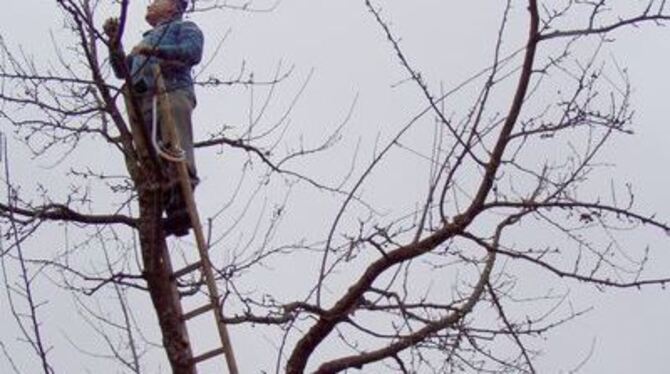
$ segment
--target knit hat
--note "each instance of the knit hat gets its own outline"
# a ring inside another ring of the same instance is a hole
[[[184,12],[188,6],[188,0],[174,0],[174,1],[178,7],[180,12]]]

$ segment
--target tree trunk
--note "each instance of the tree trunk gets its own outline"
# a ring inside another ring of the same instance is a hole
[[[171,276],[173,272],[167,247],[160,221],[162,211],[161,192],[158,184],[154,183],[147,188],[139,189],[140,193],[139,200],[141,223],[139,229],[140,242],[144,266],[144,274],[155,310],[159,321],[165,349],[174,374],[197,374],[193,361],[193,355],[185,323],[182,319],[183,313],[176,285]]]
[[[140,222],[139,227],[139,236],[144,268],[144,275],[159,323],[164,347],[174,374],[197,374],[185,322],[182,318],[183,314],[176,284],[172,277],[173,272],[164,233],[160,222],[163,208],[161,185],[161,172],[155,152],[149,145],[147,131],[143,125],[137,99],[129,89],[124,95],[135,145],[139,159],[136,167],[130,161],[129,171],[133,178],[138,193]]]

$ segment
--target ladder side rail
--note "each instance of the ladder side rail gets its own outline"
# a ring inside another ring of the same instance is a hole
[[[211,262],[209,258],[207,245],[198,213],[194,198],[187,166],[185,161],[176,162],[180,185],[187,209],[193,228],[198,249],[202,262],[202,271],[205,277],[210,301],[214,307],[213,311],[220,339],[223,347],[227,365],[230,374],[239,374],[229,334],[226,326],[223,320],[223,305],[219,306],[219,294],[216,284]],[[179,139],[176,133],[176,126],[170,112],[170,105],[164,81],[159,66],[156,66],[156,81],[159,98],[159,105],[164,125],[162,129],[166,131],[168,137],[176,148],[180,148]]]

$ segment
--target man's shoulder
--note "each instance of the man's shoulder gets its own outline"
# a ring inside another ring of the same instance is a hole
[[[175,25],[179,27],[186,28],[191,28],[200,30],[199,29],[199,27],[194,21],[181,19],[182,20],[179,20],[175,21]]]

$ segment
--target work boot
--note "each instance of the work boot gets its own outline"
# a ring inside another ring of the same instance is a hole
[[[163,221],[163,227],[166,235],[173,235],[177,237],[180,237],[188,235],[189,230],[192,226],[190,218],[187,211],[184,209],[173,211],[168,211],[167,217]]]
[[[167,183],[163,186],[164,190],[163,197],[163,204],[167,218],[163,220],[163,225],[166,235],[173,235],[179,237],[187,235],[192,225],[180,187],[176,180],[172,179],[172,183]],[[197,177],[194,184],[191,186],[194,187],[197,182]]]

